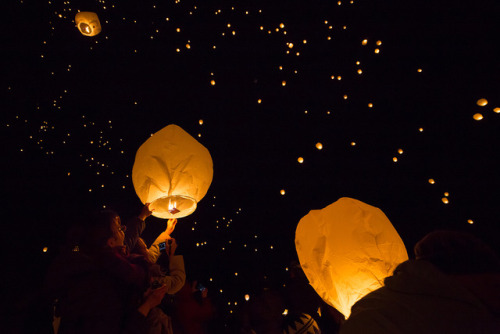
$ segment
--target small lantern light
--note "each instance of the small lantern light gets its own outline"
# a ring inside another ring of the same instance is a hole
[[[95,36],[101,32],[101,25],[98,17],[96,13],[92,12],[78,12],[75,17],[75,22],[76,26],[81,33],[86,36]]]
[[[348,317],[352,305],[366,294],[382,286],[383,279],[391,274],[396,266],[408,259],[405,246],[399,235],[386,216],[380,209],[351,198],[342,198],[322,210],[313,210],[301,219],[297,227],[295,237],[295,244],[299,261],[311,285],[322,299]]]
[[[488,103],[487,99],[483,98],[480,99],[476,102],[478,106],[486,106]]]
[[[478,121],[483,119],[483,115],[481,113],[477,113],[473,115],[474,120]]]
[[[180,127],[172,124],[157,132],[141,145],[137,151],[132,171],[132,179],[135,190],[142,203],[151,203],[149,208],[153,210],[153,215],[160,218],[180,218],[188,215],[195,211],[197,204],[205,195],[212,181],[213,173],[213,166],[212,159],[208,150]]]

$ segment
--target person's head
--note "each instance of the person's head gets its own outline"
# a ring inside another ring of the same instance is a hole
[[[103,249],[107,247],[112,248],[120,247],[121,249],[124,245],[125,231],[125,226],[122,226],[120,218],[117,213],[111,210],[101,210],[91,214],[87,219],[88,220],[85,224],[85,233],[82,242],[83,249],[93,252]]]
[[[456,231],[446,231],[445,230],[432,232],[423,237],[414,247],[414,253],[417,260],[424,260],[429,261],[445,273],[450,274],[469,274],[495,272],[500,272],[500,261],[495,251],[480,239],[470,234]]]

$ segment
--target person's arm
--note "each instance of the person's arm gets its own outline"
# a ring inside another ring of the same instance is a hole
[[[148,290],[145,294],[146,298],[144,302],[137,310],[140,313],[146,317],[149,313],[151,309],[159,305],[167,292],[167,288],[166,286],[162,286],[162,287],[155,289],[148,289]]]
[[[174,294],[180,290],[184,286],[186,277],[183,256],[179,255],[175,255],[175,251],[177,247],[176,239],[172,239],[171,249],[171,253],[169,255],[169,275],[161,278],[160,282],[166,286],[167,286],[167,292],[170,294]]]
[[[145,223],[145,219],[150,216],[152,212],[149,208],[149,203],[146,203],[143,207],[139,215],[127,221],[127,229],[125,233],[125,238],[124,243],[127,247],[129,251],[132,251],[135,247],[138,238],[140,237],[144,230],[146,225]]]
[[[167,223],[167,227],[156,239],[153,243],[148,250],[150,257],[151,261],[155,264],[160,254],[160,252],[158,244],[162,242],[166,242],[169,239],[171,239],[171,234],[174,230],[177,223],[177,219],[169,219]]]

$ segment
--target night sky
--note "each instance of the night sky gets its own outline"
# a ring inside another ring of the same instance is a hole
[[[214,298],[226,302],[222,314],[237,310],[246,293],[252,293],[263,281],[282,282],[291,260],[295,260],[294,235],[299,220],[311,210],[323,208],[341,197],[353,197],[383,210],[400,234],[410,254],[414,244],[429,231],[442,228],[469,231],[481,237],[498,250],[498,207],[500,183],[500,86],[498,1],[439,2],[403,1],[276,1],[173,1],[11,1],[4,15],[1,98],[3,221],[3,258],[9,271],[3,278],[13,290],[40,286],[48,264],[57,254],[69,224],[84,212],[103,207],[115,209],[124,220],[138,213],[142,206],[130,180],[136,150],[152,134],[170,124],[178,124],[211,152],[215,172],[211,187],[192,216],[180,219],[173,236],[186,260],[188,278],[203,280]],[[95,38],[82,35],[75,26],[74,19],[77,10],[97,12],[103,29]],[[166,227],[166,220],[150,217],[143,237],[150,243]],[[488,100],[485,106],[478,105],[480,99]]]

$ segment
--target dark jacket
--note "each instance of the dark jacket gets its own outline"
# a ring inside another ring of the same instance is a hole
[[[415,334],[428,333],[450,333],[459,334],[500,333],[500,275],[494,273],[490,274],[446,275],[429,262],[421,260],[413,260],[404,262],[397,267],[392,276],[385,279],[385,286],[370,293],[357,302],[353,307],[349,318],[341,328],[340,334],[375,333],[382,333],[386,334],[395,333]]]
[[[138,257],[133,260],[120,254],[119,252],[109,249],[93,257],[88,256],[80,252],[71,252],[61,255],[53,264],[48,272],[46,285],[51,298],[58,301],[56,315],[61,317],[59,334],[72,333],[107,334],[140,333],[145,331],[145,317],[137,311],[147,280],[147,265]]]

